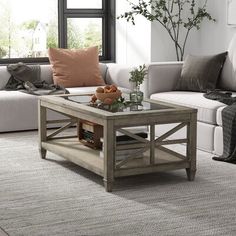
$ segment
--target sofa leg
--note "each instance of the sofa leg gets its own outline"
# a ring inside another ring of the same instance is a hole
[[[190,181],[194,181],[196,172],[196,170],[191,170],[190,168],[186,168],[186,172],[188,180]]]
[[[42,159],[46,159],[46,156],[47,150],[42,148],[40,149],[39,150],[40,156]]]

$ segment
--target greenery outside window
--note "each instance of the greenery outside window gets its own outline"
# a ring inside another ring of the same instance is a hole
[[[103,19],[101,18],[68,18],[67,21],[67,48],[77,48],[90,47],[96,44],[99,48],[99,55],[101,56],[103,55],[102,44],[102,35]]]
[[[25,0],[0,0],[0,64],[6,64],[21,61],[28,63],[43,62],[48,63],[47,50],[49,47],[72,48],[82,48],[97,45],[99,48],[99,54],[100,60],[107,61],[115,61],[115,0]]]

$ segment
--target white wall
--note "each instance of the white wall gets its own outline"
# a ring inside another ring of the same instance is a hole
[[[151,57],[152,61],[173,61],[177,60],[174,44],[165,28],[158,23],[158,22],[154,21],[152,24],[152,37],[151,46],[152,50],[151,51]],[[194,29],[192,30],[191,30],[186,44],[185,51],[185,55],[189,54],[190,53],[195,54],[199,46],[200,35],[198,31]],[[182,38],[181,44],[183,42],[187,31],[185,30],[181,30],[180,33],[180,38]],[[185,12],[183,10],[182,20],[186,19],[188,16],[188,14],[184,14]],[[199,1],[196,1],[197,6],[198,5]],[[189,11],[188,7],[185,9]]]
[[[227,50],[229,43],[232,38],[232,37],[236,32],[236,28],[227,25],[227,0],[208,0],[208,7],[209,11],[211,14],[217,21],[216,23],[207,23],[203,24],[201,29],[200,32],[201,35],[200,42],[199,54],[212,54],[220,52]]]
[[[158,23],[156,22],[151,23],[142,16],[139,16],[134,19],[136,24],[134,27],[131,22],[127,23],[125,19],[121,19],[117,20],[116,25],[116,62],[122,64],[140,64],[149,62],[154,61],[176,61],[176,55],[174,45],[165,29]],[[199,34],[197,34],[193,31],[190,35],[189,42],[186,46],[186,53],[191,52],[195,53],[197,46],[196,46],[199,41]],[[129,4],[126,0],[120,0],[116,2],[116,15],[118,16],[131,8]],[[131,2],[137,3],[139,0],[131,0]]]
[[[164,28],[163,26],[156,22],[152,22],[151,35],[151,61],[155,62],[164,61],[175,61],[177,60],[176,53],[173,41],[171,39],[168,33]],[[198,31],[194,30],[190,33],[186,46],[185,51],[185,56],[189,53],[196,54],[200,38]]]
[[[156,22],[151,23],[141,16],[136,19],[136,24],[134,27],[132,23],[128,23],[123,19],[117,20],[117,63],[126,64],[140,64],[152,61],[176,61],[176,55],[174,45],[165,29],[160,24]],[[227,50],[229,42],[236,31],[236,27],[231,27],[226,24],[227,12],[226,8],[227,4],[227,0],[208,0],[207,9],[210,14],[218,21],[216,23],[207,21],[209,20],[204,20],[200,30],[192,30],[186,46],[186,51],[185,55],[189,54],[200,55],[204,55],[218,53]],[[126,0],[117,0],[117,16],[131,8],[129,6]],[[204,0],[200,0],[197,2],[201,5],[206,1]]]
[[[176,56],[175,49],[174,45],[171,40],[170,37],[165,29],[159,23],[155,22],[154,21],[151,25],[151,61],[169,61],[176,60]]]
[[[229,43],[233,36],[236,32],[236,27],[228,26],[227,23],[227,0],[208,0],[207,9],[210,14],[216,19],[215,23],[211,21],[205,20],[202,23],[200,30],[194,30],[192,31],[186,46],[186,51],[185,55],[189,54],[198,55],[203,55],[219,53],[227,50]],[[152,23],[151,59],[153,61],[168,61],[175,60],[176,58],[173,44],[166,32],[164,30],[157,22]],[[200,0],[199,3],[201,5],[206,1],[204,0]]]
[[[133,26],[131,22],[127,23],[125,19],[120,19],[116,21],[116,62],[120,64],[135,65],[146,63],[151,61],[151,23],[141,16],[138,16],[135,21],[135,26]],[[129,10],[130,6],[126,0],[117,0],[116,3],[116,12],[117,16],[124,13],[124,12]],[[131,0],[134,1],[136,0]]]

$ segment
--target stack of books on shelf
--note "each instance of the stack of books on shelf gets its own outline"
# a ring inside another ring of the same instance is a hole
[[[103,126],[99,125],[95,123],[83,120],[80,120],[78,126],[78,133],[79,141],[85,145],[91,148],[100,150],[100,157],[104,159],[103,144]],[[124,133],[117,132],[116,135],[116,154],[115,152],[116,160],[118,161],[129,158],[129,157],[142,158],[143,156],[142,148],[143,148],[145,144],[127,135],[122,134]],[[147,138],[148,137],[146,128],[141,128],[133,127],[131,128],[126,128],[128,131],[138,136],[143,138]]]
[[[116,141],[117,149],[115,155],[115,159],[116,161],[120,161],[129,158],[142,158],[143,156],[143,147],[144,143],[137,140],[127,135],[122,134],[118,133],[116,137]],[[136,132],[139,130],[129,130],[129,131],[138,136],[143,138],[147,138],[148,137],[147,132],[143,131],[139,132]],[[100,158],[104,158],[104,153],[102,149],[100,152]],[[100,138],[101,142],[103,143],[103,138]]]
[[[88,121],[80,120],[78,127],[78,136],[81,143],[94,149],[102,149],[102,144],[100,140],[103,135],[103,127],[100,125]]]

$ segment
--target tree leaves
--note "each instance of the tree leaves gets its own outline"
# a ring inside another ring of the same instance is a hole
[[[202,21],[206,19],[213,22],[217,21],[207,12],[206,8],[207,0],[202,7],[198,7],[195,0],[150,0],[146,1],[142,0],[138,0],[140,1],[136,4],[129,2],[131,6],[131,10],[117,17],[118,19],[123,18],[135,25],[135,16],[141,15],[151,22],[156,21],[160,23],[167,31],[169,35],[174,43],[176,51],[177,60],[183,60],[184,53],[187,39],[188,39],[189,33],[193,28],[199,30],[201,25]],[[180,39],[179,34],[185,29],[185,34],[182,41]],[[187,13],[187,17],[182,17]]]

